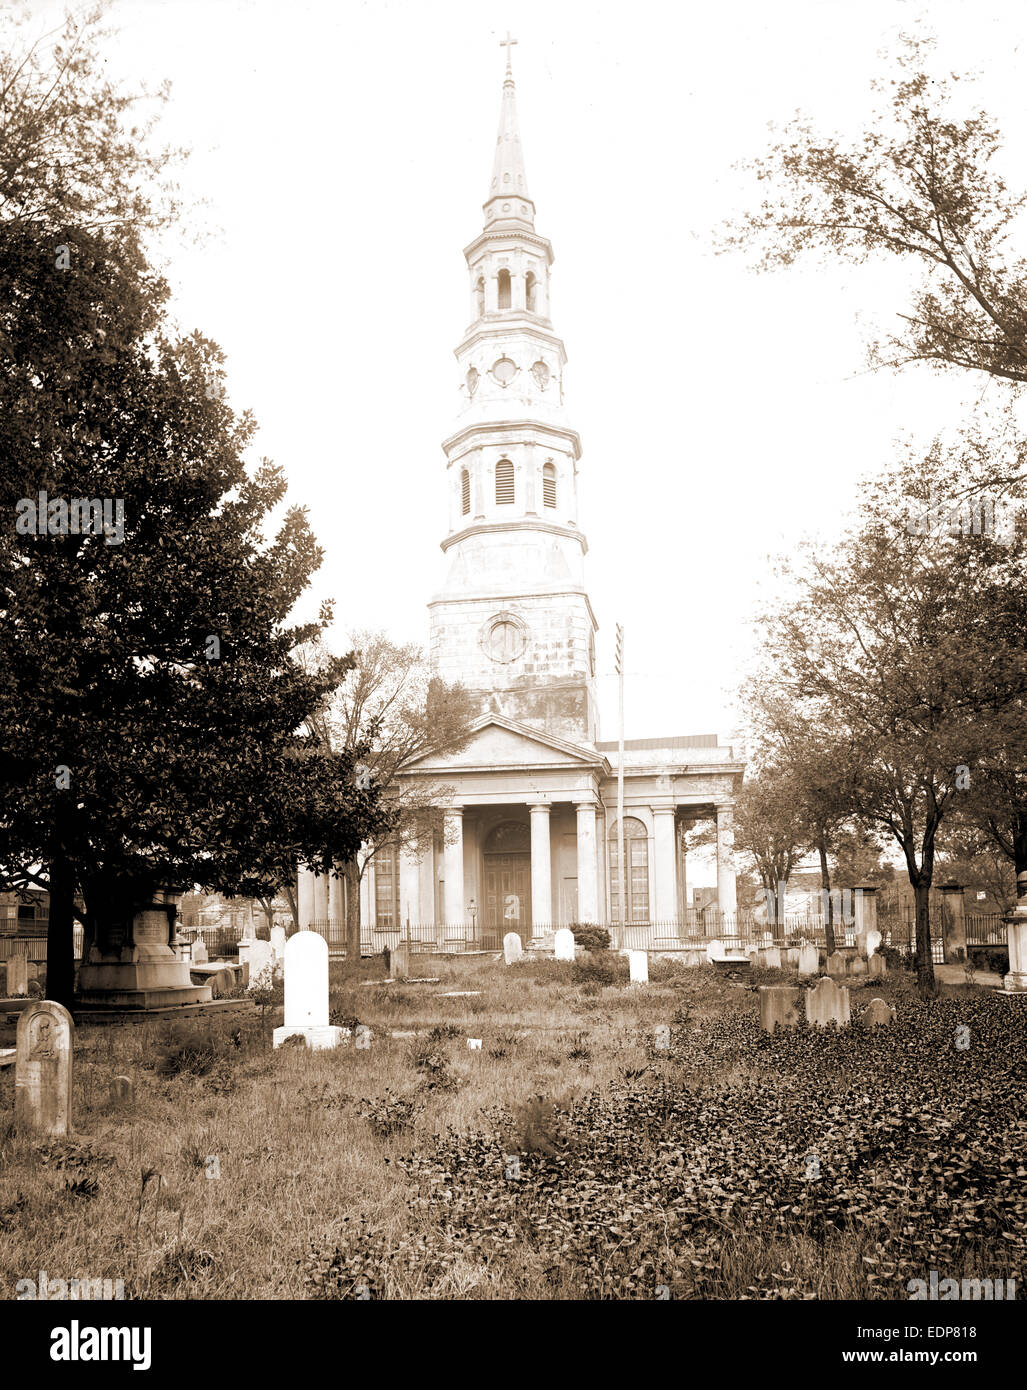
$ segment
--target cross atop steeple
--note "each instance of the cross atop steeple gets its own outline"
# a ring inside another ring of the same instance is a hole
[[[516,45],[518,41],[512,38],[508,29],[506,39],[501,41],[499,46],[507,48],[507,64],[506,69],[507,75],[512,76],[512,46]]]

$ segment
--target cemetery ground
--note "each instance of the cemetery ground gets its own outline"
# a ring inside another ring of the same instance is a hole
[[[629,985],[626,960],[601,952],[575,961],[414,957],[411,973],[438,975],[439,983],[383,983],[380,961],[364,961],[355,975],[332,964],[331,1022],[361,1031],[334,1053],[270,1044],[281,1009],[194,1023],[77,1029],[72,1138],[33,1145],[11,1132],[13,1068],[0,1073],[0,1284],[10,1299],[20,1278],[122,1278],[127,1298],[906,1299],[913,1278],[1027,1278],[1026,1000],[968,986],[924,1005],[905,971],[852,990],[852,1027],[761,1032],[755,985],[790,982],[780,971],[757,971],[746,981],[653,959],[649,986]],[[897,1008],[894,1024],[870,1030],[860,1025],[865,1008],[878,995]],[[118,1097],[118,1076],[130,1077],[132,1096]]]

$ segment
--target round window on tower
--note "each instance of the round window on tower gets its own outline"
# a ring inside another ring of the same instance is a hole
[[[491,370],[494,378],[502,387],[508,385],[519,371],[513,360],[505,356],[496,361]]]
[[[502,612],[489,619],[483,626],[480,636],[481,646],[489,658],[496,662],[505,664],[513,661],[522,655],[526,647],[528,630],[524,621],[511,612]]]

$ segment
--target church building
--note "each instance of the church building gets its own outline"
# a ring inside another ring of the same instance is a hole
[[[482,229],[465,249],[470,322],[455,352],[462,404],[444,448],[446,524],[443,582],[429,602],[431,669],[448,682],[459,682],[481,699],[473,736],[458,755],[419,762],[404,775],[448,788],[444,830],[432,854],[378,853],[365,873],[361,912],[370,939],[401,926],[417,939],[498,946],[511,929],[528,942],[569,923],[631,924],[630,945],[644,945],[697,930],[688,903],[682,828],[712,818],[717,826],[717,909],[732,918],[736,910],[731,804],[743,774],[744,752],[736,736],[696,735],[624,740],[624,876],[619,868],[617,741],[600,739],[596,689],[595,616],[586,587],[586,539],[577,522],[583,446],[567,414],[563,384],[566,352],[551,318],[552,244],[535,229],[536,210],[527,185],[508,47],[499,129]],[[299,898],[313,918],[330,915],[318,910],[301,880]]]

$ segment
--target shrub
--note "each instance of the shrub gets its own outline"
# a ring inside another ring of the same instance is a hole
[[[158,1057],[156,1065],[156,1074],[162,1077],[172,1077],[187,1073],[204,1077],[212,1070],[218,1059],[219,1051],[211,1035],[178,1024],[172,1031],[164,1050]]]
[[[572,924],[571,928],[576,944],[591,952],[609,949],[611,944],[610,932],[605,928],[592,924]]]
[[[626,959],[609,951],[593,951],[583,960],[574,964],[572,977],[575,983],[584,984],[595,983],[603,987],[628,982],[629,970]]]

